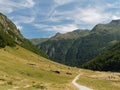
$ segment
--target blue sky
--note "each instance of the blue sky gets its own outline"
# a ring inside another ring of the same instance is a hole
[[[54,34],[58,32],[63,33],[69,32],[79,28],[82,29],[92,29],[96,24],[101,23],[107,23],[114,19],[120,19],[120,0],[0,0],[0,12],[2,12],[4,14],[14,22],[20,30],[23,35],[27,38],[50,37],[54,35]]]

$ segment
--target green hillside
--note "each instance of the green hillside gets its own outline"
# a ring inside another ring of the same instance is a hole
[[[70,83],[77,73],[78,69],[72,68],[62,65],[55,63],[37,55],[25,49],[20,47],[21,46],[12,47],[8,47],[0,49],[0,90],[16,89],[19,90],[36,90],[46,88],[50,90],[66,90],[65,88],[67,87],[72,89],[73,90],[74,90],[74,88]],[[57,71],[61,72],[59,74],[53,71]],[[72,73],[72,75],[65,74],[69,72],[70,73]]]
[[[91,31],[87,32],[83,32],[84,30],[80,32],[76,32],[77,34],[77,35],[72,32],[70,33],[72,34],[61,34],[55,35],[55,36],[51,38],[47,41],[41,44],[41,49],[46,52],[47,55],[53,60],[57,62],[59,62],[70,66],[74,66],[81,67],[81,65],[87,62],[103,52],[113,45],[120,41],[120,20],[114,20],[107,24],[99,24],[94,27]],[[70,39],[70,36],[71,37],[75,38],[73,37],[76,36],[78,37],[76,39]],[[69,39],[65,39],[68,38],[69,38]]]
[[[66,59],[66,54],[71,47],[74,41],[78,38],[84,37],[85,36],[89,34],[89,31],[87,30],[75,30],[75,31],[64,34],[59,34],[59,33],[52,37],[46,41],[39,45],[41,50],[45,51],[50,58],[51,59],[55,61],[60,63],[65,64],[66,63],[65,59],[66,61],[65,57]]]
[[[119,43],[115,45],[111,48],[100,55],[99,55],[95,58],[82,66],[83,68],[95,70],[104,71],[113,71],[120,72],[120,43]]]
[[[35,53],[47,58],[49,57],[44,53],[44,52],[40,50],[28,40],[23,37],[23,36],[17,28],[15,24],[4,15],[1,13],[0,14],[0,46],[1,48],[7,46],[7,45],[10,46],[15,46],[16,44],[21,46],[33,52],[35,52]]]
[[[84,63],[90,60],[100,54],[105,50],[106,50],[110,47],[116,43],[120,41],[120,30],[119,26],[120,28],[119,24],[117,24],[113,25],[113,21],[108,24],[99,24],[94,27],[91,31],[90,34],[85,37],[77,39],[73,44],[71,48],[69,50],[66,56],[66,61],[68,65],[77,66],[79,67]]]

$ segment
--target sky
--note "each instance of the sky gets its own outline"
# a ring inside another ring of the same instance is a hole
[[[108,23],[112,20],[120,19],[120,0],[0,0],[0,12],[4,14],[11,20],[15,23],[17,27],[23,35],[27,38],[41,38],[50,37],[54,35],[58,32],[63,33],[70,32],[77,29],[89,29],[91,30],[96,24],[101,23]]]

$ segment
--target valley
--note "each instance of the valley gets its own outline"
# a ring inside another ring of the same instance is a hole
[[[56,63],[48,60],[33,53],[25,49],[20,47],[21,46],[12,47],[12,48],[7,46],[6,48],[0,49],[0,90],[15,90],[13,89],[22,90],[30,90],[45,89],[45,88],[48,90],[66,90],[66,88],[71,88],[69,89],[74,90],[74,86],[72,86],[71,82],[74,77],[78,74],[78,70],[80,69],[74,68],[73,68]],[[52,71],[57,71],[61,72],[59,74]],[[70,75],[66,73],[71,73],[71,75]]]
[[[82,74],[78,77],[80,78],[76,81],[81,85],[82,85],[86,86],[95,90],[104,90],[111,88],[113,88],[110,90],[119,90],[120,88],[119,86],[120,82],[120,73],[102,72],[86,70],[73,67],[71,67],[59,64],[44,58],[29,51],[19,46],[13,47],[6,46],[5,48],[0,49],[0,90],[42,90],[46,89],[47,90],[77,90],[77,88],[71,83],[74,78],[79,74]],[[61,73],[57,73],[53,71],[58,71]]]
[[[58,32],[54,36],[47,38],[42,38],[28,39],[22,35],[20,30],[18,28],[8,17],[1,13],[0,14],[0,90],[79,90],[77,89],[84,90],[120,90],[120,20],[113,20],[106,24],[97,24],[94,28],[90,30],[86,29],[77,29],[73,31],[69,32],[63,34]],[[41,26],[31,23],[33,24],[29,26]],[[36,29],[31,28],[35,31]],[[24,23],[29,23],[28,21]],[[46,25],[43,26],[46,27]]]

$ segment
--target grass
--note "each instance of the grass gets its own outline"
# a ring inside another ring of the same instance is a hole
[[[120,90],[120,73],[116,73],[106,72],[100,72],[96,71],[95,73],[95,71],[85,70],[81,70],[82,74],[79,79],[78,82],[78,83],[83,85],[86,86],[87,86],[95,90]]]
[[[78,69],[65,66],[51,61],[37,55],[25,49],[18,46],[14,47],[8,47],[1,49],[0,50],[0,90],[15,89],[17,88],[19,90],[32,90],[41,89],[45,88],[51,90],[65,90],[66,88],[67,87],[73,89],[74,87],[70,85],[70,83],[77,73]],[[60,74],[54,73],[55,72],[51,72],[55,70],[59,70],[60,72]],[[67,75],[66,72],[70,72],[73,74],[71,75]]]
[[[7,47],[0,49],[0,90],[45,90],[43,89],[50,90],[77,90],[71,83],[71,82],[76,75],[79,74],[79,70],[78,68],[70,67],[56,63],[44,58],[37,55],[21,47],[17,46],[15,47]],[[95,90],[120,90],[120,73],[102,72],[97,72],[86,70],[80,69],[81,75],[78,81],[78,83],[89,87],[94,89]],[[60,74],[53,72],[54,71],[60,71]],[[72,75],[65,74],[68,73],[68,72],[72,74]]]

